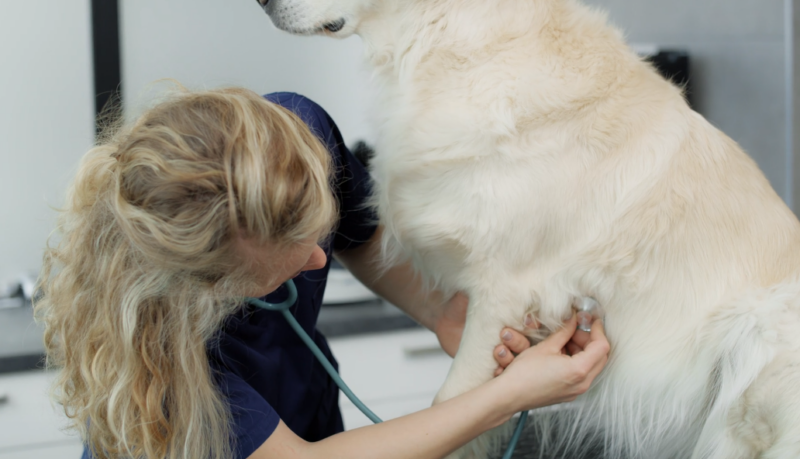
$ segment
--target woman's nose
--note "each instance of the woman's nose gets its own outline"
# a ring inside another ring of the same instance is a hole
[[[327,262],[327,257],[325,252],[318,244],[313,250],[303,270],[306,271],[314,270],[323,268]]]

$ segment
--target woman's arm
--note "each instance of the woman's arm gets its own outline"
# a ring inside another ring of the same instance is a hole
[[[371,238],[357,248],[335,253],[336,259],[367,287],[378,295],[401,309],[418,322],[433,331],[446,303],[449,298],[444,298],[438,290],[430,292],[423,288],[422,282],[409,263],[394,266],[384,272],[379,269],[379,259],[381,239],[384,227],[379,226]]]
[[[482,433],[507,421],[516,412],[573,400],[579,395],[585,392],[607,361],[608,346],[600,321],[593,324],[590,340],[581,351],[571,356],[561,352],[573,336],[577,323],[574,317],[563,328],[540,343],[520,353],[497,378],[467,393],[419,412],[379,424],[341,433],[319,442],[310,443],[301,439],[282,423],[270,437],[249,459],[375,459],[430,459],[443,457]]]
[[[252,455],[250,459],[360,459],[419,459],[443,457],[482,433],[507,421],[513,413],[512,408],[502,405],[508,402],[498,392],[502,390],[502,385],[492,381],[468,393],[419,412],[386,422],[341,433],[316,443],[308,443],[298,437],[282,422],[269,439]]]
[[[356,248],[336,253],[336,258],[366,286],[381,297],[398,307],[415,320],[436,334],[443,349],[452,357],[457,352],[465,323],[468,303],[468,298],[461,293],[446,299],[440,291],[430,291],[425,289],[420,278],[415,272],[410,263],[404,263],[383,271],[379,269],[380,243],[383,229],[380,225],[369,241]]]

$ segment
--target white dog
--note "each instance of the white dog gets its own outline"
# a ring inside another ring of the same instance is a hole
[[[373,168],[388,255],[410,258],[425,277],[448,291],[466,291],[471,302],[462,344],[438,400],[450,398],[491,379],[495,365],[492,354],[501,326],[518,323],[531,310],[546,329],[557,329],[578,297],[595,297],[605,309],[612,356],[606,370],[574,408],[533,415],[545,441],[567,458],[581,457],[588,442],[600,441],[607,458],[797,459],[800,452],[800,225],[750,158],[736,144],[686,105],[681,93],[632,52],[602,14],[571,0],[270,0],[264,8],[279,28],[298,34],[361,35],[381,89],[381,135]],[[461,456],[486,456],[486,450],[462,450]]]

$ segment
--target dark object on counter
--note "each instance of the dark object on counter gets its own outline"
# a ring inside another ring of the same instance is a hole
[[[352,304],[337,305],[333,307],[326,305],[321,309],[317,325],[318,330],[328,338],[340,337],[417,328],[421,326],[397,308],[380,300],[373,300],[367,302]]]
[[[23,299],[25,298],[23,288],[20,283],[15,283],[0,291],[0,299],[9,299],[16,298]]]
[[[15,307],[0,309],[0,374],[41,369],[44,367],[44,345],[42,337],[43,327],[34,322],[31,302],[18,298],[22,307]]]
[[[660,50],[656,53],[645,57],[645,59],[652,63],[661,75],[665,78],[672,81],[677,85],[685,88],[685,96],[689,105],[694,109],[692,86],[692,81],[690,77],[690,59],[689,55],[686,51],[676,50]]]
[[[26,355],[19,355],[0,357],[0,374],[36,370],[40,370],[44,368],[44,362],[45,358],[44,354],[30,354]]]

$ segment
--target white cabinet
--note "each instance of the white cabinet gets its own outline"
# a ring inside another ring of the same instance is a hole
[[[47,394],[52,374],[44,371],[30,372],[0,375],[0,396],[6,400],[0,404],[0,459],[26,459],[30,458],[45,459],[79,459],[82,451],[81,442],[77,437],[66,433],[62,430],[67,424],[66,418],[57,406],[52,403]]]
[[[377,415],[385,420],[394,418],[429,407],[438,389],[444,381],[452,361],[441,349],[435,335],[427,330],[415,329],[411,330],[370,335],[330,339],[329,344],[339,364],[342,378],[359,398]],[[345,427],[351,429],[372,424],[342,393],[340,401]]]
[[[77,459],[81,458],[83,447],[78,443],[74,443],[70,442],[69,444],[50,446],[44,446],[33,448],[27,448],[10,451],[6,453],[0,452],[0,459]]]

